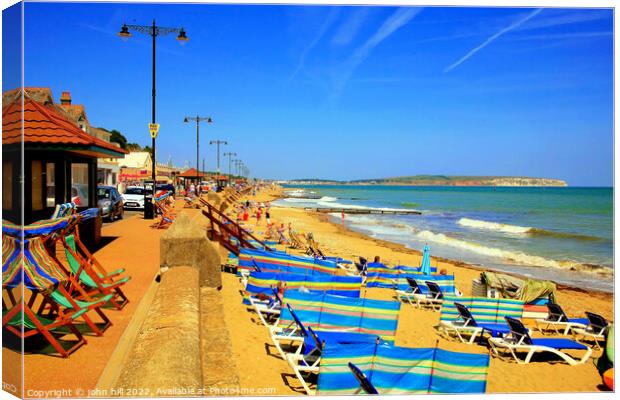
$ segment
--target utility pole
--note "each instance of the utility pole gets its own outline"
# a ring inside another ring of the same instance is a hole
[[[195,121],[196,123],[196,177],[199,182],[200,177],[199,170],[200,172],[199,157],[199,127],[201,121],[205,121],[209,124],[213,123],[212,117],[201,117],[198,115],[195,117],[184,117],[184,123],[187,123],[191,121]],[[203,167],[204,170],[204,164]]]

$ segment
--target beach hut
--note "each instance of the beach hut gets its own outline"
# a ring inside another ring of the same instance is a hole
[[[3,180],[2,185],[3,197],[2,206],[4,219],[18,224],[23,223],[28,224],[37,220],[49,218],[57,204],[75,202],[80,210],[97,207],[96,184],[98,158],[122,158],[127,152],[113,144],[88,134],[72,121],[60,106],[54,104],[50,90],[46,88],[21,88],[4,93],[2,118]],[[19,179],[23,154],[24,195],[22,200]],[[19,219],[23,206],[24,220]]]

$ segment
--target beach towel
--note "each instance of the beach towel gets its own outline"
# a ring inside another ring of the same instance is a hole
[[[244,304],[249,304],[248,296],[263,293],[271,295],[272,286],[277,286],[279,282],[284,282],[287,290],[296,290],[302,287],[310,291],[355,298],[359,298],[361,289],[362,278],[358,276],[317,275],[317,276],[275,272],[251,272],[246,288],[246,295],[244,299]]]
[[[458,297],[449,295],[444,297],[444,301],[442,307],[440,317],[440,321],[453,321],[460,315],[454,303],[456,302],[462,304],[467,307],[473,316],[477,323],[490,323],[505,324],[505,318],[506,316],[518,319],[522,317],[524,306],[524,302],[519,300],[507,299],[497,299],[481,297]]]
[[[360,369],[381,395],[408,394],[471,393],[485,393],[490,355],[454,352],[436,348],[415,348],[399,347],[388,344],[351,343],[327,345],[323,351],[320,365],[317,395],[350,395],[360,393],[360,385],[348,366],[349,361]]]
[[[305,293],[298,290],[286,290],[283,301],[291,306],[304,325],[320,331],[337,331],[366,333],[376,335],[387,341],[393,341],[395,337],[398,323],[398,316],[400,309],[400,302],[338,296],[316,292]],[[293,319],[289,311],[283,308],[278,326],[285,327],[292,323]]]
[[[253,270],[255,262],[264,272],[284,272],[310,275],[323,274],[334,274],[338,269],[335,261],[328,260],[324,260],[316,258],[296,256],[284,254],[280,252],[272,252],[261,250],[243,248],[240,250],[239,259],[239,268]]]

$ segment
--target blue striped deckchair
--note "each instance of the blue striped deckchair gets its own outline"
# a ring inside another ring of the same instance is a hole
[[[260,293],[271,294],[271,288],[281,282],[285,282],[287,290],[295,290],[303,287],[311,291],[316,291],[329,294],[356,298],[360,297],[361,286],[362,278],[349,276],[321,275],[314,276],[273,272],[251,272],[246,287],[246,295],[244,299],[244,304],[249,304],[248,296]]]
[[[324,260],[315,258],[296,256],[279,253],[253,249],[241,249],[239,256],[239,268],[246,269],[254,269],[254,262],[265,271],[277,271],[306,274],[310,275],[323,274],[334,274],[338,267],[334,261]]]
[[[455,352],[434,348],[413,348],[399,347],[388,344],[351,343],[327,345],[323,350],[320,366],[317,395],[348,395],[360,393],[360,384],[348,366],[349,362],[358,367],[373,387],[382,395],[397,394],[485,393],[490,355]]]
[[[397,329],[400,306],[400,302],[338,296],[315,292],[305,293],[294,290],[287,290],[283,300],[285,304],[290,304],[304,324],[318,331],[337,331],[366,333],[376,335],[387,341],[394,341]],[[289,310],[284,310],[280,316],[279,327],[285,327],[294,322]]]
[[[465,341],[461,336],[461,333],[467,332],[471,335],[468,343],[473,343],[476,336],[483,333],[483,329],[478,329],[471,327],[468,328],[463,326],[464,322],[455,303],[463,304],[467,308],[477,324],[483,326],[497,326],[506,324],[504,317],[521,318],[524,307],[524,302],[519,300],[509,299],[497,299],[481,297],[458,297],[449,295],[444,297],[444,301],[441,309],[440,320],[438,329],[441,333],[450,334],[455,333],[460,340]],[[504,329],[495,329],[496,333]]]

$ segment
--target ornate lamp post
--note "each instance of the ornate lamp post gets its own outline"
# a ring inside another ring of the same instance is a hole
[[[156,124],[156,37],[162,35],[167,35],[173,33],[178,33],[177,40],[183,43],[189,40],[183,28],[170,28],[157,26],[154,19],[151,25],[132,25],[124,24],[118,34],[124,41],[132,36],[130,30],[143,34],[152,36],[152,124]],[[153,189],[153,195],[155,194],[156,178],[156,139],[157,131],[152,135],[152,178],[154,186]],[[153,203],[145,203],[144,219],[153,219]]]

